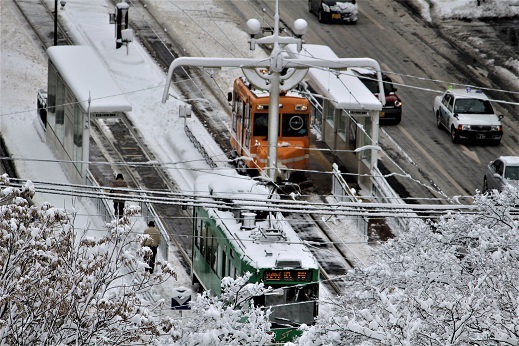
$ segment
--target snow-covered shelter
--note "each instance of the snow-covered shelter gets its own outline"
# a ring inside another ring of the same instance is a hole
[[[89,122],[91,118],[99,117],[104,118],[121,116],[124,112],[131,111],[132,107],[103,64],[90,46],[56,46],[48,48],[49,63],[48,68],[47,113],[45,118],[40,117],[40,121],[45,131],[45,140],[58,158],[64,162],[64,169],[69,178],[78,183],[84,183],[87,169],[87,164],[82,163],[89,160],[88,154],[89,148]]]
[[[315,121],[321,132],[322,139],[347,170],[359,174],[358,183],[368,194],[372,192],[371,171],[377,166],[377,156],[379,120],[383,97],[377,98],[354,74],[349,72],[346,67],[341,71],[334,71],[324,68],[310,68],[306,77],[314,97],[313,104],[316,111]],[[330,47],[324,45],[304,44],[300,53],[295,45],[287,45],[287,51],[290,56],[302,59],[313,59],[321,61],[334,61],[339,58]],[[360,67],[378,65],[376,61],[367,58],[349,59],[348,67],[356,66]]]

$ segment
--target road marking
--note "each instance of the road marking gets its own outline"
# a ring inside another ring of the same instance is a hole
[[[481,164],[481,162],[476,152],[472,151],[466,147],[467,146],[462,145],[462,151],[471,159],[472,159],[479,164]]]
[[[507,149],[508,149],[509,152],[512,153],[513,156],[517,156],[515,149],[509,146],[505,143],[504,144],[502,140],[501,145],[503,146]]]
[[[451,183],[451,184],[455,186],[462,195],[465,195],[467,192],[448,174],[429,154],[402,126],[398,126],[398,127],[402,132],[429,161],[434,165],[436,169],[442,173]]]
[[[362,8],[358,10],[360,11],[358,12],[363,13],[361,14],[370,20],[370,21],[382,30],[386,29],[377,21],[372,17],[369,15],[368,15],[366,11],[362,10]]]

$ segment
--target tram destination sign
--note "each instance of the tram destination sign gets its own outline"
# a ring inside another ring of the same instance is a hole
[[[286,281],[305,282],[310,282],[312,279],[312,271],[308,270],[264,270],[264,281],[275,281],[282,282]]]

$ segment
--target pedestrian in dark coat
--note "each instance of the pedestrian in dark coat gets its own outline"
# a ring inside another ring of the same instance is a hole
[[[115,197],[113,201],[114,205],[114,212],[117,217],[120,218],[124,215],[124,210],[125,200],[118,196],[119,197]],[[116,180],[112,183],[111,187],[114,188],[128,188],[128,184],[127,183],[124,179],[122,174],[120,173],[116,175]],[[123,190],[117,190],[111,189],[110,192],[114,194],[127,194],[127,191]]]
[[[145,256],[145,260],[149,267],[144,269],[152,274],[154,270],[155,261],[158,247],[161,241],[160,232],[155,226],[154,221],[149,221],[148,226],[149,227],[144,230],[144,234],[150,236],[144,240],[142,245],[150,248],[153,253],[149,256]]]

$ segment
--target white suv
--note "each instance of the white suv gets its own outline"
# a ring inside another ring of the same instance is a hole
[[[486,140],[495,145],[499,145],[503,134],[501,120],[503,116],[496,114],[487,96],[481,90],[472,90],[468,87],[465,89],[454,89],[446,91],[442,96],[436,96],[434,102],[433,110],[435,115],[438,128],[444,127],[450,132],[451,136],[452,142],[457,143],[460,139],[481,140]]]

